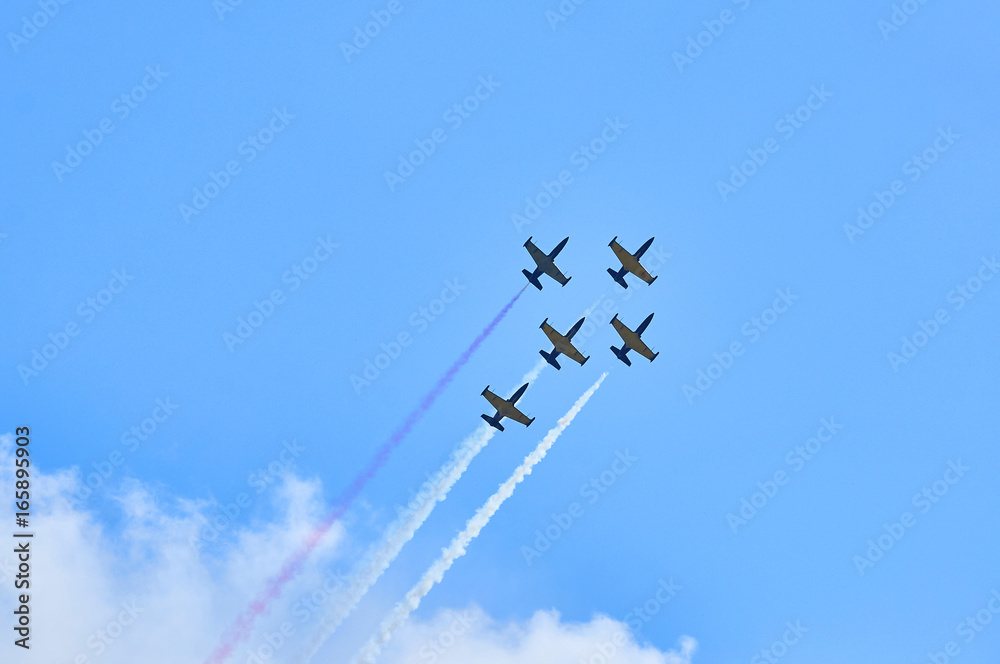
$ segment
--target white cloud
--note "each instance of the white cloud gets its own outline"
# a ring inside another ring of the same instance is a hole
[[[101,526],[90,511],[92,501],[80,506],[70,498],[81,486],[77,471],[42,472],[32,465],[30,603],[32,632],[30,653],[4,643],[5,663],[38,662],[93,664],[200,662],[207,656],[234,616],[246,605],[300,543],[324,511],[319,484],[289,476],[268,495],[257,496],[252,490],[245,492],[256,501],[272,503],[280,516],[268,523],[253,523],[245,507],[220,534],[232,544],[197,546],[191,544],[221,512],[211,501],[162,500],[137,481],[126,481],[113,493],[121,523],[113,529]],[[287,616],[293,601],[322,584],[323,573],[344,533],[335,525],[320,544],[300,578],[293,582],[276,605],[274,615]],[[4,631],[11,635],[9,611],[16,599],[12,576],[16,571],[12,547],[4,546],[0,551],[0,603],[5,609]],[[0,436],[0,495],[13,496],[12,437]],[[0,501],[0,523],[15,523],[10,499]]]
[[[136,481],[126,481],[113,493],[120,517],[114,526],[102,526],[92,513],[92,502],[79,505],[69,498],[81,487],[77,471],[41,472],[33,465],[31,523],[31,652],[3,643],[4,663],[103,664],[200,664],[218,643],[223,631],[295,549],[324,510],[319,483],[290,476],[261,497],[248,490],[256,502],[273,504],[277,517],[264,523],[252,520],[246,508],[222,533],[227,545],[211,544],[199,550],[191,542],[220,511],[210,501],[166,499]],[[682,640],[679,652],[664,652],[637,644],[624,624],[599,616],[584,624],[563,623],[556,612],[538,612],[528,623],[497,625],[475,607],[471,624],[457,635],[450,632],[457,613],[444,611],[426,621],[414,620],[404,628],[379,661],[389,664],[447,664],[454,662],[541,664],[601,664],[601,643],[615,647],[614,664],[688,664],[695,641]],[[337,580],[326,572],[340,563],[336,558],[346,541],[342,524],[330,530],[300,577],[290,584],[249,642],[227,661],[236,664],[247,662],[248,647],[268,653],[263,634],[275,634],[284,620],[295,624],[295,634],[265,664],[293,661],[317,622],[319,611],[310,611],[305,597],[324,602],[322,587],[332,588]],[[10,546],[0,548],[0,603],[7,618],[0,623],[10,639],[16,562]],[[0,496],[13,495],[12,437],[0,435]],[[10,499],[0,501],[0,523],[12,524],[14,516]],[[440,653],[425,649],[435,640],[452,643]]]
[[[691,637],[682,637],[677,650],[662,651],[652,646],[638,644],[625,624],[599,614],[589,622],[576,624],[562,622],[557,611],[539,611],[526,623],[498,624],[476,607],[460,611],[442,611],[426,622],[412,620],[400,630],[384,651],[381,660],[388,664],[564,664],[689,664],[697,642]]]

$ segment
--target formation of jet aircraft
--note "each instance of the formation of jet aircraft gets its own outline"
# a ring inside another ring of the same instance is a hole
[[[591,358],[582,354],[572,343],[573,337],[580,329],[587,318],[583,316],[563,336],[545,319],[540,326],[553,347],[552,351],[539,350],[540,355],[557,370],[562,369],[556,357],[564,355],[582,366]],[[551,252],[547,254],[538,248],[530,236],[524,245],[536,266],[533,271],[521,270],[525,277],[537,290],[543,290],[539,277],[544,273],[564,287],[571,278],[564,275],[555,264],[555,259],[569,241],[568,237],[559,242]],[[633,350],[652,362],[657,356],[641,338],[654,316],[651,312],[633,331],[615,315],[610,322],[622,339],[621,347],[611,346],[611,350],[618,359],[626,365],[632,366],[627,352]],[[640,259],[653,242],[653,237],[644,243],[632,254],[618,243],[616,235],[609,244],[622,266],[618,271],[610,268],[606,271],[622,288],[629,288],[624,276],[631,274],[651,285],[656,279],[640,264]],[[482,414],[482,418],[494,428],[503,431],[502,419],[507,418],[528,426],[534,421],[514,406],[529,386],[526,382],[506,400],[490,391],[489,385],[481,393],[497,411],[493,416]]]

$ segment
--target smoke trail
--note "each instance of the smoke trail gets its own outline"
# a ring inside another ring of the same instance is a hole
[[[421,601],[457,559],[466,553],[467,547],[489,521],[505,500],[513,494],[515,488],[545,456],[558,437],[573,420],[608,375],[605,371],[600,377],[576,402],[572,407],[545,436],[535,449],[514,472],[485,503],[467,523],[465,529],[459,533],[404,598],[383,621],[377,633],[372,636],[355,657],[354,664],[372,664],[383,647],[419,605]]]
[[[323,519],[306,538],[299,550],[286,560],[278,574],[268,580],[264,588],[230,626],[223,635],[223,641],[207,659],[205,664],[221,664],[232,652],[237,645],[247,639],[257,618],[264,614],[271,604],[280,594],[284,586],[300,572],[309,555],[332,526],[346,511],[367,484],[388,459],[392,451],[402,442],[412,429],[423,417],[456,374],[468,361],[472,355],[506,315],[524,291],[526,284],[499,312],[429,391],[414,410],[410,412],[402,424],[379,448],[366,467],[338,497]]]
[[[387,529],[382,539],[371,546],[365,556],[352,573],[346,589],[337,596],[311,642],[298,661],[303,664],[310,661],[325,642],[356,607],[366,593],[398,555],[403,547],[427,519],[437,503],[444,500],[450,490],[462,475],[475,457],[486,446],[496,433],[494,429],[484,423],[458,447],[434,476],[434,482],[429,488],[423,489],[407,508]],[[533,382],[547,363],[542,359],[516,385]]]
[[[361,599],[427,519],[437,502],[442,501],[476,456],[489,442],[497,431],[486,425],[482,425],[455,450],[449,459],[434,476],[436,482],[417,496],[418,505],[409,507],[387,530],[382,539],[371,547],[362,562],[351,576],[347,589],[337,598],[300,661],[309,662],[322,645],[335,631],[342,621],[354,610]],[[523,376],[518,386],[526,382],[531,383],[547,364],[541,359],[533,369]]]

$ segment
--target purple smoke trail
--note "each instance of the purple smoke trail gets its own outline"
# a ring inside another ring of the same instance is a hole
[[[322,538],[347,510],[366,485],[386,462],[390,455],[427,412],[461,367],[465,365],[484,340],[490,335],[525,290],[526,285],[509,301],[451,366],[424,397],[416,408],[410,412],[402,424],[379,449],[367,466],[340,495],[319,524],[306,538],[301,548],[286,560],[278,574],[267,581],[265,587],[236,619],[223,635],[223,641],[207,659],[205,664],[221,664],[232,652],[238,644],[249,638],[256,619],[265,613],[272,601],[278,598],[284,586],[300,572],[307,558]]]

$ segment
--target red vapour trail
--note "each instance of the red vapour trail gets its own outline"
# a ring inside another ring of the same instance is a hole
[[[235,647],[249,637],[256,619],[266,612],[272,601],[278,598],[284,586],[299,573],[310,554],[322,538],[344,513],[367,484],[385,463],[390,455],[428,411],[438,397],[481,344],[493,331],[524,291],[525,286],[509,301],[451,366],[424,397],[416,408],[408,414],[404,422],[381,446],[365,468],[338,497],[323,519],[306,538],[299,550],[286,560],[278,574],[268,580],[264,588],[225,632],[222,642],[206,661],[206,664],[220,664],[231,654]]]

